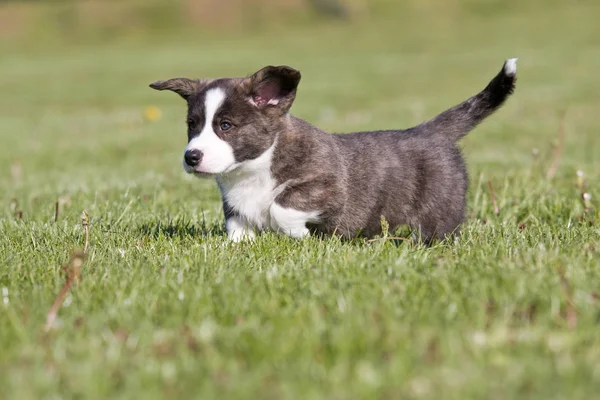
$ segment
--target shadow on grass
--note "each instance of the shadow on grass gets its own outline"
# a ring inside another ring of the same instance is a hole
[[[162,237],[171,239],[176,238],[201,237],[211,236],[220,237],[228,237],[222,223],[215,223],[208,225],[204,222],[194,223],[190,221],[180,220],[174,220],[162,221],[160,220],[155,222],[148,222],[141,225],[137,230],[143,235],[157,239]],[[382,241],[386,241],[398,247],[405,244],[419,245],[410,239],[410,235],[402,231],[400,236],[395,235],[385,238],[368,238],[360,236],[353,238],[349,238],[342,236],[334,236],[339,242],[349,245],[362,245]],[[332,236],[325,234],[312,231],[310,236],[322,240],[332,240]],[[432,243],[423,243],[424,246],[431,247]]]
[[[202,237],[203,236],[226,236],[226,233],[222,224],[213,224],[208,226],[203,222],[195,224],[190,221],[176,220],[174,221],[162,221],[143,223],[138,229],[141,234],[152,237],[156,239],[161,237],[172,238]]]

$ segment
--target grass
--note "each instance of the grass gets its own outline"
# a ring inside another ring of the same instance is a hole
[[[600,107],[598,6],[589,1],[551,7],[480,8],[458,15],[390,12],[388,16],[349,25],[337,23],[236,37],[145,38],[87,47],[67,45],[13,47],[0,60],[0,210],[0,372],[0,398],[419,398],[570,399],[595,397],[600,386],[600,254],[598,212],[600,169],[597,111]],[[482,88],[508,57],[520,56],[518,88],[507,105],[462,141],[470,171],[469,216],[459,240],[428,248],[387,240],[343,242],[337,239],[298,241],[265,233],[253,243],[231,244],[225,238],[218,192],[213,182],[188,179],[180,168],[184,140],[184,103],[175,96],[149,90],[148,82],[175,76],[242,76],[270,63],[288,63],[304,72],[293,113],[331,131],[408,127],[460,101]],[[89,244],[79,283],[71,287],[49,333],[44,330],[46,316],[67,278],[62,266],[85,242],[81,211],[90,213]],[[564,143],[558,151],[556,176],[548,178],[564,114]],[[159,107],[163,118],[153,122],[142,117],[147,106]],[[498,210],[496,214],[487,181],[493,184]],[[584,171],[584,186],[578,184],[576,170]],[[591,193],[591,204],[583,204],[582,192]]]

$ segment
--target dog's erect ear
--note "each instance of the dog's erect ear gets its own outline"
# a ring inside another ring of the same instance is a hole
[[[276,107],[284,112],[288,111],[294,101],[298,84],[301,78],[300,72],[288,66],[267,66],[257,72],[249,78],[249,93],[251,103],[260,108],[272,106]]]
[[[194,80],[186,78],[174,78],[164,81],[158,81],[153,83],[149,85],[153,89],[162,91],[163,90],[169,90],[178,93],[182,97],[187,100],[190,95],[199,91],[209,83],[209,80]]]

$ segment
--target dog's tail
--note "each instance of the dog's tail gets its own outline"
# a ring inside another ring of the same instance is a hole
[[[421,125],[419,129],[435,135],[444,135],[456,141],[463,137],[487,117],[497,110],[513,92],[515,88],[516,78],[516,65],[517,57],[506,60],[501,71],[494,77],[483,91],[463,102],[443,112],[435,117],[431,120]]]

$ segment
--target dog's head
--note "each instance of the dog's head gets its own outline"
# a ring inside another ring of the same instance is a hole
[[[176,92],[188,102],[187,122],[188,128],[188,142],[184,154],[184,168],[186,172],[198,175],[216,175],[230,172],[265,153],[274,143],[278,133],[285,129],[288,112],[295,98],[297,87],[301,76],[299,71],[286,66],[267,66],[249,77],[245,78],[191,80],[186,78],[178,78],[152,83],[150,87],[157,90],[170,90]]]

